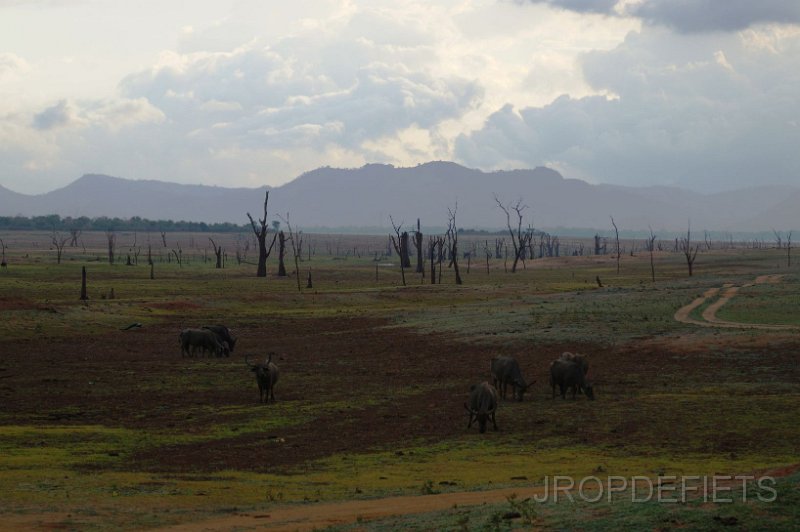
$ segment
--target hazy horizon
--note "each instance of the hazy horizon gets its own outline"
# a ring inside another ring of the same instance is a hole
[[[82,178],[92,176],[99,176],[130,181],[151,181],[192,186],[201,186],[216,187],[228,189],[259,189],[265,186],[271,188],[279,188],[290,183],[307,174],[326,169],[343,170],[356,170],[373,165],[384,165],[391,166],[397,169],[408,169],[434,163],[453,163],[470,170],[475,170],[490,175],[496,172],[531,171],[535,168],[512,168],[497,170],[488,170],[468,166],[452,161],[443,161],[427,161],[408,166],[396,165],[389,163],[367,163],[358,167],[335,167],[327,165],[307,170],[278,185],[257,184],[251,185],[245,185],[172,181],[168,179],[148,178],[133,178],[122,175],[112,175],[95,172],[86,172],[64,183],[40,192],[27,193],[13,188],[0,183],[2,187],[12,192],[29,196],[41,196],[68,187]],[[757,184],[747,184],[711,191],[700,191],[689,186],[673,185],[646,184],[620,185],[636,188],[659,187],[666,187],[703,195],[740,191],[760,186]],[[562,174],[563,179],[583,181],[591,185],[616,185],[612,183],[594,183]],[[764,186],[788,187],[800,190],[800,184],[791,183],[786,185],[778,184]],[[551,168],[546,166],[542,168]]]
[[[78,0],[0,0],[0,118],[0,185],[22,194],[40,194],[66,186],[84,174],[228,187],[278,186],[319,167],[356,168],[372,162],[407,167],[443,159],[487,172],[545,166],[585,182],[645,187],[663,185],[707,193],[765,185],[796,185],[800,171],[800,106],[796,92],[800,79],[800,4],[794,1],[554,0],[403,2],[313,0],[300,5],[266,4],[252,0],[197,1],[187,10],[184,3]]]

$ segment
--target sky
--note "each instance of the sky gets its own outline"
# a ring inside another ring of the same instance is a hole
[[[300,0],[293,2],[234,0],[155,1],[83,0],[0,0],[0,185],[21,193],[41,193],[65,186],[85,173],[231,187],[278,186],[320,166],[355,168],[371,162],[411,167],[432,160],[447,160],[486,171],[549,166],[571,179],[634,186],[672,185],[707,192],[767,184],[800,186],[800,1],[788,0],[465,0],[420,1]]]

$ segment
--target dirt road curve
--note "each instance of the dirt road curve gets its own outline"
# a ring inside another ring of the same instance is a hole
[[[545,489],[540,486],[527,488],[508,488],[486,491],[448,493],[419,496],[400,496],[381,499],[362,500],[279,507],[261,513],[239,514],[201,522],[183,524],[162,529],[169,532],[196,531],[225,531],[240,527],[246,529],[252,528],[274,531],[306,531],[355,522],[362,519],[366,521],[398,515],[414,514],[446,510],[457,506],[470,506],[505,502],[510,495],[516,494],[520,500],[534,496],[542,497]]]
[[[797,329],[798,327],[792,325],[758,324],[733,322],[717,318],[716,314],[720,308],[733,298],[741,287],[726,284],[721,288],[712,288],[706,291],[703,295],[677,311],[674,316],[676,321],[707,327],[742,328],[777,330]],[[745,284],[745,288],[756,284],[771,283],[778,283],[783,275],[763,275],[756,278],[754,282]],[[717,296],[721,292],[719,298],[705,309],[702,314],[703,321],[689,317],[692,311],[702,305],[708,300]]]
[[[449,493],[419,496],[401,496],[378,499],[277,507],[261,513],[231,515],[217,519],[179,525],[160,530],[173,532],[188,531],[200,531],[204,532],[233,530],[238,528],[276,531],[305,531],[356,522],[362,520],[366,521],[396,515],[405,515],[447,510],[456,506],[471,506],[506,502],[509,495],[516,494],[519,500],[535,496],[542,499],[546,489],[542,486],[535,487],[507,488],[493,490]],[[800,464],[792,464],[787,466],[754,472],[756,476],[786,477],[800,470]],[[737,481],[723,481],[720,485],[738,486]],[[562,491],[559,498],[566,497]],[[552,490],[549,494],[552,499]]]

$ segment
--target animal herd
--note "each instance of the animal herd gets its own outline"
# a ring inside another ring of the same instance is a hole
[[[480,433],[485,433],[488,422],[492,423],[494,430],[498,429],[495,416],[498,405],[498,389],[503,399],[507,396],[508,387],[511,387],[512,399],[522,402],[524,394],[536,381],[528,383],[523,376],[518,362],[515,358],[508,356],[497,356],[490,361],[491,384],[487,381],[471,386],[468,403],[463,404],[469,414],[468,429],[477,421]],[[579,392],[585,394],[588,399],[595,400],[593,387],[587,376],[589,367],[586,356],[565,352],[550,364],[550,385],[552,389],[552,398],[555,399],[557,386],[562,399],[566,399],[566,392],[571,390],[573,400]]]
[[[491,384],[487,381],[471,385],[468,402],[463,404],[469,414],[468,429],[477,421],[480,433],[484,433],[490,420],[494,430],[498,429],[495,416],[498,405],[498,394],[505,400],[510,386],[513,400],[522,401],[525,393],[536,381],[528,383],[522,374],[518,361],[514,357],[502,355],[492,358],[490,364]],[[557,386],[562,399],[566,399],[567,392],[571,390],[573,400],[578,393],[583,393],[589,400],[594,400],[593,386],[587,377],[589,367],[586,356],[565,352],[550,364],[549,373],[549,382],[552,389],[552,398],[555,399]],[[211,325],[195,329],[185,329],[180,332],[179,338],[182,357],[193,357],[200,353],[219,357],[228,356],[234,351],[237,340],[228,327],[221,325]],[[272,360],[275,353],[271,351],[264,363],[250,364],[249,355],[245,355],[245,364],[255,375],[259,391],[259,403],[275,402],[274,389],[280,374],[279,368]]]
[[[213,325],[211,326],[204,326],[200,329],[186,329],[182,330],[179,336],[182,356],[195,356],[198,349],[204,354],[213,354],[218,357],[227,356],[234,350],[236,339],[227,327],[222,325]]]
[[[237,339],[228,327],[223,325],[204,326],[199,329],[185,329],[180,332],[179,337],[182,357],[194,357],[197,353],[222,357],[228,357],[234,350]],[[266,361],[262,364],[249,364],[249,355],[245,355],[245,363],[255,375],[259,389],[259,401],[265,403],[271,399],[275,402],[274,387],[278,380],[279,370],[277,366],[272,360],[275,352],[270,352]]]

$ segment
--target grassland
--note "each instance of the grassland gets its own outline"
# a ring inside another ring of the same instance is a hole
[[[154,252],[153,280],[140,250],[137,265],[124,265],[134,248],[126,243],[113,267],[106,262],[103,235],[85,235],[86,248],[67,248],[60,265],[44,234],[5,234],[9,267],[0,272],[0,398],[5,406],[0,412],[0,520],[30,527],[57,525],[76,529],[150,528],[295,505],[440,491],[454,492],[535,486],[554,475],[737,475],[800,463],[799,332],[704,328],[674,321],[675,311],[713,287],[750,284],[757,275],[782,274],[781,283],[742,288],[718,316],[736,322],[798,324],[798,267],[787,268],[780,249],[703,250],[689,279],[680,254],[657,253],[655,282],[651,281],[649,257],[624,255],[619,273],[610,255],[536,259],[512,275],[501,259],[461,268],[465,284],[456,286],[447,267],[440,285],[407,271],[408,286],[402,286],[399,269],[389,258],[374,259],[385,247],[385,238],[307,237],[315,252],[301,263],[302,287],[310,269],[314,288],[298,291],[294,278],[276,278],[273,258],[268,279],[254,278],[255,265],[229,258],[225,269],[214,269],[201,235],[170,235],[170,242],[181,238],[182,265],[163,248]],[[715,515],[781,527],[796,516],[797,474],[782,478],[777,502],[723,507],[716,505],[545,505],[534,508],[538,527],[608,529],[619,518],[636,528],[657,528],[677,523],[696,528],[720,526]],[[500,352],[517,356],[528,379],[538,380],[524,402],[503,402],[498,413],[499,432],[482,435],[467,429],[463,404],[470,383],[488,379],[488,359]],[[587,353],[598,399],[553,400],[546,382],[548,363],[565,350]],[[357,527],[479,528],[513,526],[495,519],[509,503],[364,523]],[[231,358],[181,359],[177,336],[181,328],[225,322],[240,338]],[[274,404],[260,405],[253,376],[243,364],[244,354],[259,358],[277,350],[282,374]],[[79,302],[80,271],[87,268],[89,301]],[[214,238],[232,251],[243,237],[219,235]],[[123,331],[132,322],[143,326]]]

